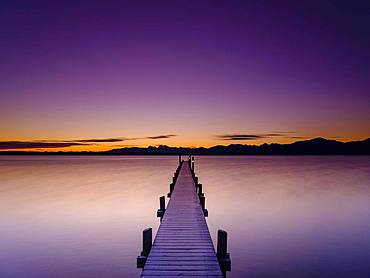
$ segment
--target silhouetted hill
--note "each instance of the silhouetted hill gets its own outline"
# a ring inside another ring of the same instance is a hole
[[[142,154],[155,155],[178,154],[211,155],[370,155],[370,138],[363,141],[357,141],[344,143],[334,140],[329,140],[322,138],[315,138],[315,139],[303,141],[299,141],[289,144],[263,144],[259,146],[251,145],[233,144],[226,146],[219,145],[208,148],[180,148],[164,146],[143,148],[130,148],[116,149],[106,152],[110,154]]]
[[[162,145],[157,147],[150,146],[146,148],[135,147],[115,149],[103,152],[33,152],[11,151],[6,151],[0,152],[3,155],[22,155],[26,154],[51,155],[176,155],[181,154],[186,155],[190,154],[197,155],[370,155],[370,138],[362,141],[342,142],[334,140],[329,140],[322,138],[316,138],[311,140],[299,141],[289,144],[279,144],[275,143],[269,144],[263,144],[258,146],[254,145],[231,144],[227,146],[219,145],[208,148],[201,147],[196,148],[171,147]]]

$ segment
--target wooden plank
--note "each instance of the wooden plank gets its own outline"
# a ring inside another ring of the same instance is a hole
[[[213,244],[199,199],[188,163],[184,162],[181,169],[172,193],[171,197],[147,260],[144,267],[141,277],[222,277],[222,273],[219,265],[217,259]]]
[[[179,264],[175,265],[163,264],[151,264],[146,267],[146,270],[151,270],[172,271],[176,270],[181,271],[189,271],[190,267],[192,271],[211,271],[216,270],[216,271],[220,268],[215,264],[211,264],[191,265],[185,265]]]
[[[164,262],[167,265],[182,265],[180,266],[187,265],[206,265],[211,264],[209,265],[214,265],[215,260],[206,260],[208,261],[202,260],[168,260]],[[150,262],[151,265],[163,264],[163,260],[149,260],[146,262]]]
[[[222,277],[222,275],[221,270],[216,270],[167,270],[144,270],[141,276],[141,277],[145,277],[158,276],[162,277],[167,275],[178,276],[186,275],[191,276],[200,277],[204,276],[209,277]]]
[[[182,271],[176,270],[147,270],[146,272],[141,275],[141,277],[150,276],[159,276],[170,275],[175,276],[175,275],[179,276],[186,275],[200,277],[200,276],[215,277],[222,277],[221,270],[209,270],[211,271],[205,270],[180,270]]]

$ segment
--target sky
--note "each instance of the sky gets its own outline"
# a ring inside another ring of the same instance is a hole
[[[370,1],[364,1],[179,1],[31,1],[1,0],[0,6],[0,149],[55,151],[66,150],[102,150],[120,147],[162,145],[191,147],[236,144],[286,143],[318,137],[345,141],[360,140],[370,137]]]

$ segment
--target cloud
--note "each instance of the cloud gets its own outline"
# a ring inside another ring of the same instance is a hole
[[[142,137],[123,137],[115,138],[97,139],[92,139],[74,140],[70,142],[72,142],[94,143],[114,142],[120,142],[132,140],[147,139],[153,139],[151,140],[160,139],[167,139],[175,136],[177,135],[172,134],[169,134],[165,135],[161,135]]]
[[[166,139],[177,136],[173,134],[167,134],[169,135],[165,135],[151,136],[146,137],[143,139]]]
[[[110,143],[127,141],[131,140],[148,139],[164,139],[171,138],[177,135],[171,134],[166,135],[162,135],[143,137],[135,137],[137,138],[132,137],[104,138],[81,139],[71,140],[48,140],[26,141],[0,141],[0,150],[11,149],[41,149],[60,148],[64,148],[74,146],[81,146],[96,145],[93,143]]]
[[[222,140],[252,140],[261,139],[262,137],[258,135],[246,134],[227,134],[223,135],[220,135],[216,136],[217,139]]]
[[[310,137],[302,136],[286,136],[283,138],[296,139],[307,139]]]
[[[59,148],[75,146],[82,145],[89,145],[75,142],[49,142],[21,141],[3,141],[1,142],[0,143],[0,149],[25,149],[46,148]]]
[[[75,140],[71,142],[77,142],[92,143],[96,143],[113,142],[121,142],[127,140],[132,140],[136,138],[108,138],[104,139],[91,139]]]
[[[290,132],[269,133],[259,134],[226,134],[214,136],[219,140],[255,140],[273,138],[279,137],[290,138],[298,138],[298,136],[291,136],[293,137],[287,136],[287,134],[296,133],[292,131],[288,131]]]

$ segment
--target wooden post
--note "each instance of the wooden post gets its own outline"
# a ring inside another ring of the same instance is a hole
[[[181,155],[179,155],[179,167],[181,164]]]
[[[199,197],[201,206],[204,211],[205,208],[205,197],[203,196],[201,196]]]
[[[157,217],[160,217],[162,219],[165,212],[165,196],[161,196],[160,199],[160,207],[157,211]]]
[[[195,184],[199,184],[198,183],[199,178],[197,177],[198,176],[194,177]]]
[[[174,189],[174,185],[172,182],[170,185],[170,191],[167,195],[167,197],[170,197]]]
[[[217,245],[217,257],[219,258],[223,258],[226,256],[227,250],[227,232],[223,230],[218,230]]]
[[[177,177],[175,175],[173,178],[173,182],[171,183],[175,184],[176,182]]]
[[[147,256],[148,256],[152,246],[152,228],[148,228],[143,231],[143,251],[142,255]]]
[[[202,195],[200,197],[199,195],[200,203],[201,207],[202,207],[204,214],[205,217],[209,216],[208,215],[208,211],[205,207],[205,197],[206,196]]]
[[[165,196],[161,196],[160,199],[160,209],[164,211],[165,209]]]
[[[194,155],[191,160],[191,169],[194,173]]]
[[[223,230],[218,230],[217,245],[217,256],[219,264],[224,277],[226,277],[226,271],[230,271],[231,269],[231,261],[229,253],[227,253],[227,232]]]
[[[148,228],[143,231],[143,248],[140,256],[137,257],[137,268],[143,268],[152,246],[152,228]]]
[[[197,187],[198,191],[197,189],[198,193],[198,196],[204,196],[203,192],[202,191],[202,184],[198,184]]]

